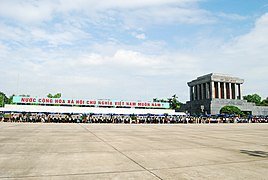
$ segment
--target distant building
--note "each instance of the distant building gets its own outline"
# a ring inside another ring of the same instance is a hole
[[[211,73],[203,76],[197,77],[198,78],[187,83],[190,89],[190,101],[186,102],[186,104],[183,108],[183,110],[187,111],[192,114],[219,114],[221,108],[227,105],[231,105],[236,106],[241,109],[241,111],[249,113],[253,115],[268,115],[268,107],[262,106],[256,106],[255,103],[250,103],[245,100],[242,100],[242,85],[244,81],[243,79],[222,74]]]

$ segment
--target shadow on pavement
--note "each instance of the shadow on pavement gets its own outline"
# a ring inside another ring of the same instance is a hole
[[[250,156],[254,156],[258,157],[267,158],[268,156],[268,152],[262,151],[256,151],[244,150],[240,150],[241,153],[246,154]]]

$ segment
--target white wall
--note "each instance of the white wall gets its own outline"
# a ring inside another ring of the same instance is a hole
[[[7,112],[38,112],[59,113],[85,113],[106,114],[155,114],[159,114],[180,115],[185,115],[185,113],[175,113],[175,110],[167,109],[144,109],[124,108],[109,108],[89,107],[78,107],[58,106],[48,106],[28,105],[12,105],[6,104],[2,111]]]

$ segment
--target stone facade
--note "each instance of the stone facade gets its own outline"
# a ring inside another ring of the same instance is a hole
[[[219,114],[221,108],[227,105],[231,105],[236,106],[244,112],[248,112],[254,115],[268,115],[268,107],[257,106],[253,103],[249,103],[242,99],[242,85],[244,81],[243,79],[222,74],[211,73],[203,76],[198,77],[198,78],[187,83],[189,87],[190,91],[190,101],[187,102],[185,106],[182,107],[184,110],[192,114]]]

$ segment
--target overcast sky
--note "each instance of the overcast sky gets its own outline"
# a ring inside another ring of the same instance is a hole
[[[113,99],[136,100],[151,100],[155,98],[166,98],[176,94],[182,102],[189,100],[189,89],[186,83],[200,76],[213,72],[232,75],[244,79],[243,90],[243,95],[257,93],[263,98],[268,97],[268,0],[121,0],[0,0],[0,90],[9,96],[13,94],[28,94],[32,96],[45,96],[49,93],[62,93],[62,97],[69,98]]]

